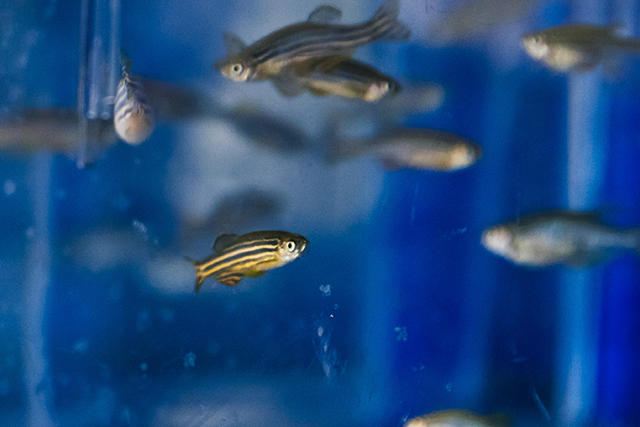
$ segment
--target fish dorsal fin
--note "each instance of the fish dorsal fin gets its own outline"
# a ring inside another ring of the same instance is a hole
[[[216,238],[214,243],[213,248],[214,253],[220,251],[234,243],[239,237],[237,234],[222,234]]]
[[[334,6],[326,5],[321,5],[314,9],[311,13],[308,18],[308,22],[323,24],[334,24],[340,21],[342,16],[342,11]]]
[[[246,43],[238,36],[236,34],[225,32],[223,35],[226,52],[226,56],[229,57],[233,56],[239,53],[246,47]]]

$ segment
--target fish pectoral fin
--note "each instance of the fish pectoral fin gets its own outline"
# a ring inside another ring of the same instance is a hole
[[[225,32],[223,35],[227,58],[235,55],[242,51],[246,46],[246,44],[240,37],[233,33]]]
[[[334,6],[326,5],[320,5],[315,9],[311,12],[308,18],[308,22],[324,24],[333,24],[338,23],[341,19],[342,15],[342,11]]]
[[[306,89],[299,80],[292,73],[288,73],[284,76],[280,76],[270,79],[280,94],[285,97],[295,97],[299,95],[306,90]]]
[[[232,244],[240,237],[236,234],[223,234],[218,236],[215,241],[213,247],[213,251],[216,252],[220,251],[226,247],[230,246]]]

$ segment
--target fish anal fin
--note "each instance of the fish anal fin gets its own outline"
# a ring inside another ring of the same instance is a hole
[[[216,277],[216,280],[220,283],[226,286],[230,287],[234,287],[242,280],[243,276],[241,275],[233,275],[225,277],[222,278]]]
[[[292,73],[287,73],[287,74],[270,79],[278,91],[282,96],[290,98],[295,97],[299,95],[306,89],[302,84]]]
[[[233,56],[241,52],[246,46],[246,44],[240,37],[233,33],[225,32],[223,35],[226,52],[226,56],[229,57]]]
[[[236,234],[222,234],[217,237],[214,243],[213,248],[213,252],[217,252],[232,244],[240,237]]]
[[[336,7],[324,4],[319,6],[311,12],[307,20],[308,22],[324,24],[334,24],[340,21],[342,16],[342,11]]]

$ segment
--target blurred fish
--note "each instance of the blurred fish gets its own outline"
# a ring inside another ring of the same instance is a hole
[[[288,88],[297,86],[289,81],[282,91],[278,78],[273,81],[284,96],[295,96],[306,90],[317,96],[336,95],[351,98],[361,99],[370,102],[377,101],[386,96],[398,93],[401,89],[400,84],[391,77],[382,73],[370,66],[346,57],[333,56],[314,59],[290,66],[295,75],[290,78],[298,80],[299,88],[292,92],[286,92]]]
[[[226,120],[234,127],[236,131],[256,144],[260,146],[277,152],[286,153],[297,152],[306,148],[308,144],[308,137],[302,130],[280,117],[270,113],[259,107],[246,104],[220,114]]]
[[[510,423],[509,418],[501,414],[495,414],[486,416],[482,416],[466,410],[443,410],[424,415],[411,419],[404,424],[404,427],[507,427]]]
[[[115,101],[114,114],[114,123],[115,129],[119,137],[124,141],[132,145],[138,145],[147,139],[151,134],[154,128],[154,114],[149,104],[142,85],[137,77],[130,74],[130,70],[131,62],[123,58],[122,73],[122,77],[118,85]]]
[[[387,0],[369,21],[353,25],[340,25],[336,24],[341,18],[342,12],[335,7],[324,5],[317,7],[309,16],[307,21],[290,25],[273,32],[248,47],[237,35],[225,33],[226,56],[215,63],[215,69],[226,77],[235,81],[258,81],[272,78],[280,74],[291,64],[319,57],[336,55],[351,56],[355,49],[377,41],[403,41],[409,38],[410,30],[398,20],[399,0]],[[286,85],[286,78],[280,78],[281,84]]]
[[[189,119],[207,117],[219,117],[221,108],[214,99],[215,95],[201,88],[195,88],[179,84],[159,80],[144,78],[140,78],[150,104],[153,108],[154,116],[159,120],[166,120]]]
[[[560,72],[575,71],[581,72],[591,70],[599,63],[605,59],[610,59],[612,55],[624,51],[640,53],[640,39],[624,38],[617,35],[613,26],[603,26],[587,24],[574,24],[570,25],[559,26],[537,31],[527,34],[522,37],[523,46],[527,53],[534,59],[542,61],[550,68]]]
[[[455,134],[429,129],[405,128],[398,128],[391,131],[371,138],[358,141],[335,141],[330,149],[328,157],[330,161],[338,160],[365,155],[373,155],[381,159],[385,167],[389,169],[397,169],[406,168],[439,171],[453,171],[465,168],[475,163],[482,156],[482,149],[478,144]]]
[[[429,30],[429,42],[442,45],[458,40],[480,40],[479,35],[490,31],[494,31],[502,25],[515,22],[524,18],[536,4],[542,0],[468,0],[460,3],[456,9],[451,11],[431,10],[427,2],[427,14],[436,12],[439,19],[435,21]]]
[[[75,154],[79,144],[78,116],[75,111],[60,109],[44,109],[42,110],[28,110],[4,122],[0,122],[0,149],[19,154],[27,154],[39,151],[49,151],[55,153]],[[89,133],[97,142],[101,149],[115,143],[115,137],[111,120],[94,119],[96,120],[88,120],[89,128]]]
[[[111,270],[125,266],[134,266],[149,258],[153,248],[149,241],[136,230],[130,227],[102,226],[91,229],[86,229],[73,235],[62,245],[62,258],[72,262],[73,264],[97,273]]]
[[[516,222],[493,226],[483,232],[481,242],[486,249],[519,265],[538,267],[560,264],[577,267],[585,267],[603,261],[618,249],[629,249],[637,251],[640,247],[640,229],[620,230],[601,225],[598,216],[593,213],[584,213],[568,211],[548,211],[522,217]]]
[[[186,221],[183,227],[181,240],[185,243],[191,242],[199,236],[204,236],[212,230],[226,231],[231,230],[237,230],[243,227],[252,227],[260,224],[266,220],[272,219],[282,211],[284,203],[282,199],[272,192],[256,189],[251,189],[231,194],[221,199],[212,214],[203,220],[199,221]]]
[[[197,292],[208,277],[212,276],[219,282],[227,286],[236,286],[245,277],[260,277],[268,270],[284,266],[299,257],[306,249],[309,242],[303,236],[282,231],[258,231],[248,233],[241,236],[233,234],[222,234],[216,240],[213,247],[214,253],[203,260],[193,262],[196,268],[196,278],[195,291]]]

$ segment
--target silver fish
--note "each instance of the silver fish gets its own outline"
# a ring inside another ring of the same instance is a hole
[[[78,148],[79,138],[78,124],[79,122],[77,113],[71,110],[53,109],[45,109],[41,110],[27,110],[18,115],[0,123],[0,149],[9,151],[16,154],[28,154],[39,151],[48,151],[56,153],[62,153],[73,155]],[[97,143],[100,150],[116,143],[116,139],[111,120],[94,119],[88,121],[90,134]]]
[[[603,261],[616,250],[621,249],[639,250],[640,246],[640,229],[620,230],[602,225],[595,214],[569,211],[549,211],[522,217],[516,222],[502,224],[491,227],[483,232],[481,242],[486,249],[518,265],[541,267],[559,264],[577,267],[586,267]]]
[[[573,24],[554,27],[526,34],[522,38],[523,47],[532,58],[543,62],[552,69],[560,72],[575,71],[587,71],[592,69],[602,61],[606,59],[610,59],[612,54],[624,51],[640,53],[640,39],[624,38],[617,35],[613,26],[603,26],[587,24]]]
[[[329,160],[332,161],[365,155],[372,155],[381,159],[385,167],[389,169],[399,169],[403,168],[440,171],[453,171],[465,168],[475,163],[482,155],[482,149],[478,144],[455,134],[431,129],[403,128],[398,128],[371,138],[358,141],[338,141],[333,143],[334,147],[329,153]]]
[[[281,93],[286,96],[296,96],[305,90],[317,96],[334,95],[363,100],[369,102],[375,102],[387,96],[400,92],[401,86],[396,80],[368,65],[348,57],[333,56],[314,59],[290,66],[294,75],[287,75],[284,79],[277,78],[271,79]]]
[[[123,60],[122,77],[118,85],[115,101],[114,114],[114,127],[119,137],[124,141],[133,145],[137,145],[148,139],[153,131],[155,125],[154,120],[154,115],[148,101],[144,90],[138,78],[129,73],[131,62],[127,60]]]
[[[248,46],[235,34],[225,33],[226,56],[215,63],[215,69],[219,71],[226,77],[235,81],[258,81],[268,79],[279,74],[289,65],[314,58],[334,55],[351,56],[354,50],[376,41],[403,41],[409,38],[410,30],[398,20],[399,0],[387,0],[369,21],[352,25],[339,25],[335,23],[340,20],[342,13],[339,9],[326,5],[319,6],[310,15],[307,21],[290,25],[274,32]]]
[[[502,414],[494,414],[485,416],[464,410],[443,410],[416,417],[407,421],[403,427],[503,427],[508,426],[510,422],[507,416]]]
[[[258,277],[264,275],[268,270],[284,266],[296,259],[305,251],[309,243],[307,239],[300,235],[282,231],[256,231],[239,236],[234,234],[225,234],[218,236],[213,247],[214,253],[203,260],[192,262],[196,268],[196,278],[195,291],[197,292],[207,278],[213,276],[218,282],[228,286],[236,286],[245,277]]]

